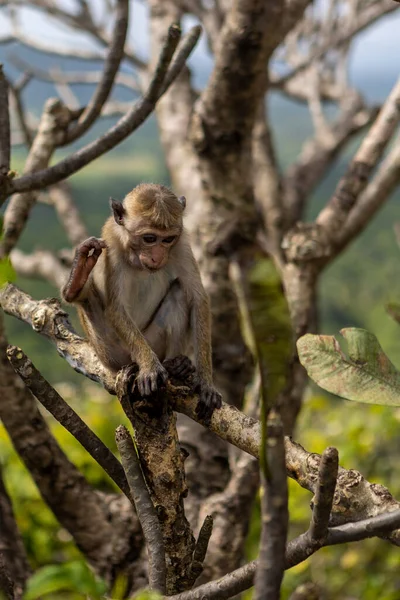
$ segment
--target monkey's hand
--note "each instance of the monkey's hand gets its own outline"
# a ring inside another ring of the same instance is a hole
[[[106,243],[103,239],[94,237],[92,236],[81,243],[78,247],[76,253],[79,258],[85,259],[84,263],[84,267],[90,272],[96,264],[98,259],[101,254],[103,249],[107,247]]]
[[[72,302],[78,297],[85,285],[91,272],[96,264],[99,257],[102,252],[103,248],[107,248],[104,240],[98,238],[90,237],[79,245],[76,250],[71,272],[67,283],[64,287],[62,291],[63,298],[68,302]]]
[[[199,394],[199,401],[196,408],[196,413],[200,419],[207,421],[211,419],[214,409],[219,409],[222,405],[222,395],[215,389],[211,383],[202,378],[198,378],[194,386],[194,391]]]
[[[161,388],[165,386],[168,378],[168,372],[161,364],[156,356],[150,367],[141,367],[135,381],[138,390],[141,396],[145,397],[150,396]]]

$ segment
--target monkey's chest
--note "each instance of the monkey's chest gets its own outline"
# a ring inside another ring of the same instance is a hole
[[[163,272],[149,273],[141,273],[136,277],[134,282],[124,281],[122,288],[121,300],[126,311],[142,332],[148,326],[162,302],[167,294],[172,282],[175,278],[173,274],[163,269]]]

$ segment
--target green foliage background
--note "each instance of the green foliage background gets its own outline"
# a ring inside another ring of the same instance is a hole
[[[384,350],[396,365],[400,366],[399,327],[385,314],[384,304],[400,299],[399,254],[392,227],[398,215],[398,192],[363,234],[326,272],[320,283],[321,331],[331,334],[346,326],[364,327],[376,334]],[[307,399],[298,424],[296,437],[309,451],[320,452],[329,444],[338,447],[342,466],[360,470],[369,480],[384,484],[400,498],[400,481],[396,462],[399,452],[400,410],[383,407],[359,405],[323,396],[314,389]],[[309,560],[288,572],[285,577],[283,598],[287,598],[298,583],[312,579],[324,589],[326,599],[394,600],[400,598],[400,579],[398,567],[398,549],[380,540],[371,540],[366,542],[322,550]],[[138,181],[155,181],[169,184],[169,179],[157,137],[155,122],[150,120],[130,140],[71,179],[76,202],[81,209],[91,235],[98,235],[108,211],[108,196],[122,198]],[[5,432],[0,429],[0,454],[6,482],[33,568],[37,569],[49,565],[73,564],[72,571],[81,575],[83,593],[91,584],[82,568],[82,558],[65,530],[61,529],[40,498],[33,482],[13,450]],[[42,372],[74,406],[105,443],[115,451],[114,430],[124,419],[117,402],[96,386],[75,373],[57,354],[48,342],[14,319],[7,318],[7,330],[10,342],[21,346]],[[280,161],[284,167],[296,157],[302,140],[311,129],[304,110],[285,107],[283,119],[279,108],[273,107]],[[55,250],[67,246],[67,240],[50,207],[36,206],[21,242],[23,250],[43,247]],[[112,489],[112,484],[74,439],[54,422],[53,431],[68,456],[85,474],[90,482],[102,489]],[[310,494],[291,481],[290,490],[291,538],[308,527]],[[315,192],[309,214],[310,219],[328,199],[350,157],[350,148]],[[17,284],[36,298],[58,295],[58,291],[43,283],[19,278]],[[259,517],[256,507],[248,542],[248,558],[253,558],[258,551]],[[45,598],[83,598],[72,584],[75,576],[69,578],[70,590],[52,592]],[[12,167],[21,171],[23,154],[15,154]]]

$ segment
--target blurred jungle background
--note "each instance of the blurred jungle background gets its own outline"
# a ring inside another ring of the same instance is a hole
[[[351,326],[363,327],[376,334],[383,348],[396,366],[400,367],[400,330],[384,309],[387,303],[400,300],[400,250],[393,225],[400,220],[400,189],[391,198],[366,230],[325,272],[320,283],[320,332],[337,334],[341,328]],[[297,426],[296,439],[311,451],[320,452],[328,445],[337,446],[342,466],[359,470],[371,481],[383,484],[400,498],[400,479],[398,475],[398,459],[400,448],[400,410],[357,404],[329,397],[314,387],[309,392]],[[35,568],[43,567],[40,578],[30,590],[29,599],[52,591],[51,598],[83,598],[87,594],[94,598],[101,590],[81,561],[79,552],[66,531],[60,527],[41,499],[32,480],[13,450],[5,432],[0,429],[0,455],[8,488],[31,561]],[[73,195],[91,235],[98,235],[108,212],[109,195],[120,199],[140,181],[170,183],[159,139],[156,121],[153,116],[124,143],[70,179]],[[284,595],[297,584],[311,579],[328,590],[330,599],[350,598],[392,600],[400,598],[399,549],[376,539],[345,547],[327,548],[285,574]],[[7,331],[10,342],[21,346],[45,376],[79,412],[89,425],[111,449],[115,449],[113,432],[123,418],[117,401],[94,384],[77,375],[56,353],[53,347],[16,319],[7,318]],[[357,37],[352,50],[350,76],[369,101],[378,103],[384,100],[399,75],[399,49],[400,13],[394,12]],[[271,121],[282,167],[289,165],[299,153],[302,142],[313,131],[308,110],[296,102],[287,100],[277,93],[270,94]],[[50,208],[38,203],[22,238],[19,248],[28,251],[42,247],[56,251],[68,244],[64,232]],[[10,77],[17,74],[10,56],[14,54],[45,70],[56,67],[72,71],[91,67],[74,60],[48,57],[17,44],[0,45],[0,59]],[[109,489],[112,484],[76,441],[59,424],[53,423],[53,430],[61,446],[70,458],[99,489]],[[353,139],[314,194],[309,216],[314,217],[331,195],[360,139]],[[309,494],[290,481],[291,538],[306,528],[309,517]],[[33,81],[24,94],[25,102],[33,114],[39,115],[45,98],[55,94],[52,85]],[[199,86],[208,78],[212,64],[203,43],[190,60]],[[40,281],[18,278],[17,284],[35,298],[58,295],[59,291]],[[246,550],[250,559],[257,554],[259,529],[258,509],[256,507]],[[144,6],[138,2],[134,19],[137,33],[144,28],[146,17]],[[19,172],[25,156],[23,148],[15,148],[12,167]],[[91,88],[76,85],[73,90],[82,103],[90,96]],[[34,25],[43,29],[43,36],[50,35],[50,29],[35,16]],[[4,32],[5,24],[0,10],[0,32]],[[104,118],[100,127],[106,129],[111,121]],[[85,140],[98,135],[99,125]],[[119,89],[116,96],[124,100],[124,91]],[[141,42],[146,53],[146,39],[144,35]]]

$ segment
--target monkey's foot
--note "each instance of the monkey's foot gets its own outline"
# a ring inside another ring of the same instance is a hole
[[[199,394],[199,400],[196,409],[196,413],[201,420],[208,421],[210,420],[215,409],[221,408],[222,404],[222,395],[210,384],[200,378],[195,384],[193,390]]]
[[[179,355],[171,359],[166,359],[163,363],[163,365],[168,372],[169,376],[173,377],[180,380],[184,382],[195,372],[195,368],[191,360],[187,356]]]
[[[159,363],[154,365],[150,370],[140,369],[139,373],[136,378],[135,383],[139,393],[143,397],[148,397],[156,393],[162,388],[164,388],[168,379],[168,371]]]
[[[139,369],[138,365],[135,362],[120,369],[117,375],[116,380],[116,387],[117,395],[121,398],[124,396],[131,396],[133,391],[134,385]]]

